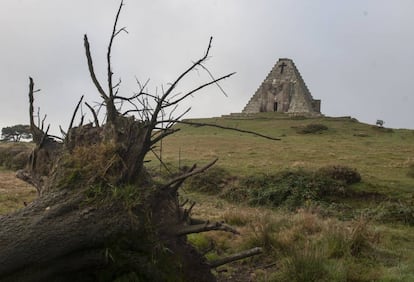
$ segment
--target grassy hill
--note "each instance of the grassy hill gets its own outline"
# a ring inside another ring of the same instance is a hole
[[[180,192],[182,199],[197,203],[192,215],[226,222],[237,227],[242,236],[217,232],[190,235],[188,239],[211,260],[245,249],[258,246],[264,248],[264,254],[247,260],[226,265],[216,270],[220,281],[414,281],[414,130],[381,128],[361,123],[351,118],[315,118],[291,117],[275,113],[264,113],[253,116],[201,119],[193,121],[253,131],[273,137],[280,137],[281,141],[274,141],[243,133],[211,127],[180,125],[180,131],[166,139],[153,151],[161,156],[165,166],[160,165],[155,155],[149,155],[147,165],[152,173],[165,176],[176,173],[184,167],[195,163],[202,165],[218,157],[218,163],[205,173],[190,180]],[[33,197],[33,190],[26,188],[26,196],[21,191],[10,200],[13,191],[7,187],[12,172],[3,170],[0,176],[5,178],[0,187],[0,206],[7,202],[7,209],[0,209],[1,214],[21,206],[22,201]],[[340,168],[340,176],[359,173],[361,180],[348,182],[335,178],[339,170],[326,174],[326,168]]]
[[[353,118],[319,118],[307,119],[299,117],[293,118],[283,115],[272,113],[263,113],[250,118],[222,118],[198,119],[193,121],[209,123],[253,131],[273,137],[280,137],[282,141],[273,141],[247,134],[209,127],[181,126],[181,131],[165,140],[162,149],[162,157],[165,162],[175,167],[179,165],[189,165],[195,162],[209,161],[215,157],[219,158],[218,166],[222,167],[239,176],[252,175],[258,173],[269,173],[286,169],[297,168],[315,169],[328,165],[348,165],[357,169],[361,174],[365,183],[371,184],[360,189],[371,189],[394,197],[410,198],[413,192],[414,178],[407,175],[414,164],[414,130],[388,129],[360,123]],[[311,124],[324,124],[328,129],[317,133],[301,134],[297,132],[303,127]]]
[[[155,149],[158,155],[162,151],[162,159],[172,173],[184,166],[189,166],[195,163],[202,164],[218,157],[216,168],[188,184],[182,196],[198,203],[198,213],[209,214],[212,219],[220,219],[238,225],[246,239],[237,239],[220,234],[197,235],[189,238],[202,249],[213,240],[219,249],[209,254],[213,257],[218,253],[230,253],[241,246],[259,245],[266,248],[266,254],[259,259],[246,263],[253,268],[243,273],[244,264],[236,264],[226,272],[230,280],[245,281],[237,275],[241,273],[246,277],[252,275],[260,281],[414,281],[414,206],[414,130],[381,128],[361,123],[351,118],[313,118],[293,117],[272,113],[264,113],[251,117],[237,117],[198,119],[193,121],[253,131],[273,137],[280,137],[281,141],[274,141],[243,133],[210,127],[196,127],[182,124],[178,133],[165,140],[161,147]],[[303,201],[301,205],[288,209],[283,205],[279,208],[269,204],[280,191],[280,184],[315,187],[315,177],[308,183],[296,184],[310,178],[294,178],[287,182],[277,174],[283,172],[315,172],[326,166],[344,166],[356,170],[361,176],[361,181],[345,187],[350,193],[332,195],[316,201]],[[258,184],[256,196],[262,193],[269,199],[261,204],[257,201],[241,200],[236,194],[246,194],[244,183]],[[150,157],[152,169],[167,173],[165,168],[159,165],[154,156]],[[311,133],[304,133],[311,129],[326,129]],[[268,182],[274,174],[275,183]]]

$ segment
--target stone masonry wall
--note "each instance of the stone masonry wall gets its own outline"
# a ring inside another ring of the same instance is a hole
[[[292,113],[307,113],[320,114],[320,100],[314,100],[303,79],[300,73],[297,69],[293,61],[289,59],[280,59],[278,61],[269,73],[243,110],[243,113],[272,112],[274,111]]]

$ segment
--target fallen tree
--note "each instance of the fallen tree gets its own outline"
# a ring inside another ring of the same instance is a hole
[[[125,28],[117,29],[117,23],[123,5],[121,1],[115,20],[107,51],[107,86],[106,91],[96,77],[88,37],[84,35],[84,45],[90,77],[102,100],[102,104],[106,111],[105,121],[101,122],[94,107],[86,103],[94,119],[93,123],[85,124],[83,115],[78,126],[74,125],[79,108],[83,101],[83,96],[75,109],[69,127],[61,139],[49,134],[49,127],[44,128],[44,120],[34,123],[34,96],[36,92],[33,79],[29,78],[29,105],[30,127],[36,147],[31,154],[26,168],[18,172],[18,177],[30,183],[36,187],[40,197],[17,212],[0,217],[0,281],[112,281],[118,279],[152,281],[215,281],[211,268],[231,261],[260,253],[259,249],[209,264],[186,240],[187,234],[217,230],[238,234],[232,227],[220,222],[212,222],[191,218],[192,205],[180,203],[178,199],[178,189],[187,178],[204,171],[215,164],[216,159],[198,169],[195,165],[169,181],[156,182],[144,166],[144,157],[153,150],[158,142],[180,129],[174,127],[188,110],[175,116],[176,106],[185,99],[198,91],[233,75],[229,74],[209,81],[185,93],[175,94],[177,86],[187,74],[199,67],[203,68],[211,47],[211,39],[203,57],[195,62],[187,69],[160,95],[152,95],[145,92],[145,85],[139,84],[139,92],[130,97],[118,95],[119,83],[114,84],[111,63],[111,51],[114,40]],[[118,103],[130,104],[131,108],[123,112]]]

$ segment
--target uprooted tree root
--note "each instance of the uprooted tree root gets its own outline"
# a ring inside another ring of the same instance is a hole
[[[89,165],[80,159],[75,159],[69,154],[63,153],[58,159],[59,164],[52,173],[48,192],[44,192],[40,198],[18,212],[1,218],[0,243],[1,241],[0,272],[1,281],[109,281],[127,275],[132,275],[147,281],[163,281],[171,279],[179,281],[215,281],[210,271],[210,266],[186,241],[186,234],[211,230],[233,230],[222,223],[200,223],[191,226],[188,209],[179,205],[174,186],[152,183],[149,178],[142,182],[126,186],[111,184],[100,179],[89,178],[93,173],[84,169]],[[108,159],[108,166],[117,164]],[[105,171],[94,171],[102,176]],[[108,174],[102,177],[114,177]]]
[[[0,217],[0,281],[112,281],[119,279],[145,281],[216,281],[211,269],[223,264],[260,253],[257,248],[209,263],[187,242],[186,235],[213,230],[237,233],[232,227],[220,222],[212,222],[191,218],[191,214],[194,204],[179,203],[178,190],[186,179],[204,171],[215,164],[215,160],[198,169],[195,165],[164,184],[157,182],[145,171],[144,158],[160,140],[177,131],[174,127],[187,111],[175,118],[173,114],[178,103],[203,88],[219,82],[232,74],[213,79],[184,94],[174,93],[177,84],[190,72],[200,65],[204,69],[203,63],[208,56],[211,45],[211,38],[205,55],[181,74],[160,97],[143,92],[146,85],[139,84],[140,92],[131,97],[118,96],[119,84],[112,83],[111,50],[114,38],[126,28],[117,29],[117,23],[123,3],[121,2],[115,21],[107,52],[108,86],[106,92],[95,75],[88,37],[83,37],[90,76],[102,99],[106,112],[106,123],[100,122],[94,108],[85,103],[92,113],[95,123],[83,125],[84,115],[78,127],[72,126],[83,98],[78,102],[67,132],[62,131],[64,137],[59,139],[48,134],[49,128],[44,129],[44,119],[36,125],[34,121],[34,83],[31,77],[29,85],[29,102],[30,126],[36,146],[25,169],[18,172],[18,177],[32,184],[38,190],[39,197],[24,208],[14,213]],[[133,109],[122,113],[115,106],[118,101],[132,104]],[[128,115],[135,112],[139,118]],[[150,106],[149,99],[153,99],[154,105]]]

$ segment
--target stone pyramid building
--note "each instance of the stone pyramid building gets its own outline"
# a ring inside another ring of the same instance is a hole
[[[281,58],[278,61],[242,111],[244,113],[273,112],[279,112],[295,114],[314,115],[320,115],[320,109],[321,101],[313,99],[311,94],[294,63],[291,59]]]

